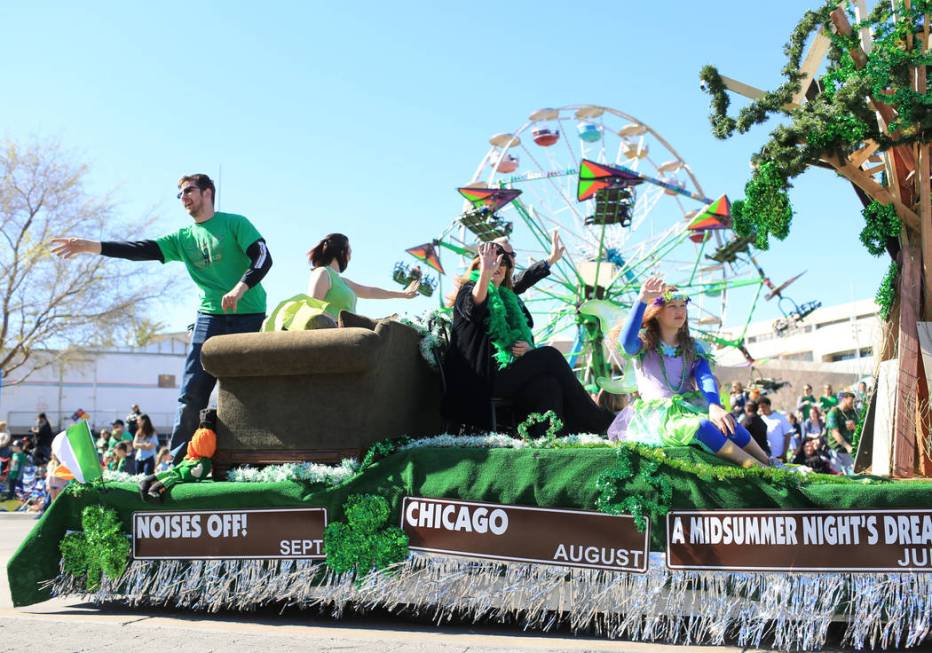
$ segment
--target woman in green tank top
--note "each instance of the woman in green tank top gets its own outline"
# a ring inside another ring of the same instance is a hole
[[[340,310],[355,312],[357,298],[370,299],[384,299],[403,298],[410,299],[416,297],[419,283],[415,281],[402,291],[395,291],[359,284],[341,276],[351,260],[352,250],[347,236],[337,233],[327,236],[308,252],[308,258],[313,267],[308,286],[308,296],[330,303],[330,309],[326,312],[336,319]]]
[[[342,276],[351,258],[352,251],[347,236],[337,233],[328,235],[307,253],[312,268],[306,295],[298,295],[279,304],[269,316],[263,327],[263,331],[286,330],[301,330],[328,325],[331,320],[335,322],[338,318],[340,311],[356,312],[357,298],[374,299],[412,298],[417,296],[418,282],[413,282],[401,292],[358,284]]]

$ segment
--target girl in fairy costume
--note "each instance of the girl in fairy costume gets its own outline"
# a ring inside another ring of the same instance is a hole
[[[689,299],[674,287],[665,285],[661,277],[651,277],[642,286],[638,303],[631,311],[620,333],[621,344],[627,354],[635,358],[635,371],[639,397],[615,418],[608,431],[610,439],[635,441],[658,446],[686,446],[696,443],[720,457],[744,467],[769,464],[768,458],[750,435],[720,403],[718,385],[709,365],[710,356],[703,344],[690,336],[687,319],[687,304]]]

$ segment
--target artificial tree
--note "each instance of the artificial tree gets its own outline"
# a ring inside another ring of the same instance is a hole
[[[784,83],[768,93],[721,75],[713,66],[705,66],[700,74],[704,89],[711,97],[713,134],[722,140],[747,131],[777,113],[789,118],[773,130],[766,144],[753,156],[754,173],[745,188],[746,197],[732,204],[734,227],[739,236],[754,236],[757,249],[768,249],[771,237],[782,240],[789,234],[793,213],[788,193],[792,180],[812,165],[831,169],[850,182],[864,205],[861,239],[870,254],[891,256],[891,266],[876,295],[887,335],[880,359],[898,358],[897,393],[893,440],[893,475],[904,477],[931,471],[928,447],[928,394],[919,354],[917,320],[932,321],[932,224],[928,128],[932,127],[932,94],[927,89],[927,68],[932,62],[929,46],[932,0],[883,0],[868,14],[863,0],[844,1],[830,0],[819,8],[805,13],[785,47]],[[730,90],[753,100],[733,117],[728,114]]]

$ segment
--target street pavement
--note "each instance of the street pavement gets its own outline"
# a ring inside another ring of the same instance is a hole
[[[262,611],[255,613],[226,613],[211,615],[163,609],[128,609],[116,606],[99,607],[77,600],[57,599],[24,608],[12,608],[5,564],[35,522],[32,517],[0,512],[0,557],[4,564],[0,579],[0,652],[37,651],[41,653],[76,652],[214,652],[233,653],[261,651],[314,651],[348,653],[475,653],[583,651],[609,651],[617,653],[714,651],[724,653],[752,650],[735,647],[689,647],[614,641],[561,634],[524,633],[519,629],[487,625],[437,625],[385,616],[352,616],[337,622],[315,613]],[[928,646],[913,650],[932,651]]]

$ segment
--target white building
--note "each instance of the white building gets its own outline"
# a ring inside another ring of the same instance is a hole
[[[818,364],[819,368],[825,371],[849,372],[864,375],[871,374],[873,367],[873,357],[881,337],[881,321],[878,315],[878,308],[874,300],[861,300],[853,302],[820,308],[804,318],[800,323],[793,324],[782,334],[776,333],[773,321],[758,321],[750,324],[745,337],[745,346],[754,358],[760,361],[770,360],[772,365],[778,365],[780,361],[788,361]],[[716,359],[719,364],[729,366],[743,363],[743,354],[732,348],[727,348],[717,353]],[[740,331],[726,331],[726,337],[738,337]]]
[[[12,379],[4,379],[0,394],[0,419],[6,420],[14,434],[26,433],[40,411],[46,414],[54,429],[69,426],[71,415],[80,408],[89,413],[91,426],[99,428],[127,415],[132,404],[139,404],[142,411],[150,416],[157,431],[163,436],[169,433],[174,419],[189,337],[187,332],[158,335],[144,347],[118,347],[97,351],[82,351],[73,359],[62,365],[56,363],[38,370],[18,383],[15,371]],[[36,352],[37,364],[47,354]]]

